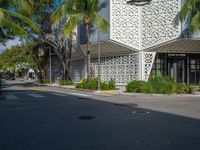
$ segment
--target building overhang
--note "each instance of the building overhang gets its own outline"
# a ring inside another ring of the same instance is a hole
[[[165,43],[159,45],[154,47],[149,48],[145,50],[143,50],[149,52],[166,53],[200,53],[200,39],[185,38],[181,38],[179,39],[178,39]]]
[[[110,40],[106,41],[102,41],[99,43],[100,42],[91,43],[90,47],[91,49],[91,57],[97,57],[98,55],[98,51],[100,45],[100,53],[101,57],[106,56],[111,56],[124,55],[134,53],[138,51],[138,50],[127,46],[117,42]],[[84,53],[86,54],[87,50],[87,45],[85,44],[86,45],[82,45],[81,47]]]

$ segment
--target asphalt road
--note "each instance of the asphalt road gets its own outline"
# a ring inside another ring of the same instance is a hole
[[[200,150],[200,120],[197,118],[185,117],[178,115],[156,111],[152,109],[143,109],[134,104],[122,105],[115,103],[115,98],[117,102],[120,97],[114,96],[110,97],[98,96],[83,93],[73,92],[61,93],[54,91],[38,91],[30,90],[30,85],[18,86],[22,83],[14,85],[11,83],[8,88],[4,90],[5,100],[0,100],[0,150]],[[112,102],[106,102],[106,99],[112,99]],[[101,99],[102,101],[96,100]]]

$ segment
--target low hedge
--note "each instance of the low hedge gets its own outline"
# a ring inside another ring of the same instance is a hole
[[[146,82],[142,81],[133,80],[135,81],[131,81],[126,87],[127,92],[137,92],[135,93],[139,92],[139,93],[143,91],[144,91],[144,87],[146,86]]]
[[[76,88],[80,88],[93,90],[97,90],[98,88],[98,78],[93,78],[88,81],[86,80],[82,80],[80,83],[76,84]],[[112,80],[108,82],[100,82],[100,86],[101,90],[115,90],[116,88],[115,82]]]
[[[74,83],[70,80],[61,80],[60,79],[59,84],[64,86],[65,85],[74,85]]]
[[[176,93],[178,94],[185,93],[192,94],[194,91],[193,87],[183,84],[178,84],[173,80],[168,77],[162,76],[158,76],[160,77],[155,77],[150,79],[148,82],[140,81],[131,81],[126,87],[126,91],[129,92],[133,92],[138,93],[136,92],[143,93],[150,93],[167,94],[172,94]]]
[[[171,94],[175,93],[176,89],[176,82],[167,77],[157,76],[159,77],[152,78],[147,82],[147,86],[144,87],[144,92],[147,93],[156,93],[167,94]]]
[[[52,83],[48,80],[40,80],[39,82],[42,84],[49,84]]]
[[[111,81],[107,82],[102,82],[100,88],[101,86],[101,90],[115,90],[116,88],[115,82]]]

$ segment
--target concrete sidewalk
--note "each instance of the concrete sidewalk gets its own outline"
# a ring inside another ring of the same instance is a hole
[[[134,96],[154,96],[161,97],[165,96],[170,97],[168,96],[175,97],[200,97],[200,92],[196,92],[193,94],[169,94],[171,95],[167,94],[153,94],[137,93],[130,93],[126,92],[126,90],[125,86],[117,86],[117,90],[111,90],[101,91],[97,91],[85,89],[79,89],[77,88],[73,85],[66,86],[62,86],[56,83],[52,83],[54,84],[41,84],[39,85],[44,85],[52,87],[56,87],[66,89],[80,91],[87,92],[91,92],[96,94],[107,95],[117,95]]]

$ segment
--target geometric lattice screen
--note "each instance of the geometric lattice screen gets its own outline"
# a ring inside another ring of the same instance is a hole
[[[156,54],[155,52],[143,52],[142,55],[142,79],[143,81],[147,81],[149,78],[151,72],[151,68],[152,69]]]
[[[114,79],[117,84],[125,84],[133,80],[139,80],[139,57],[138,53],[128,55],[120,56],[103,57],[101,58],[100,67],[101,81],[108,81],[112,79]],[[92,58],[91,60],[91,64],[92,72],[91,72],[93,76],[98,76],[98,58]]]
[[[111,79],[115,79],[116,84],[120,85],[124,85],[128,83],[133,80],[144,80],[144,81],[148,80],[154,60],[155,56],[155,52],[145,52],[141,53],[136,53],[120,56],[101,57],[100,66],[100,70],[101,80],[104,81],[110,81]],[[71,69],[71,77],[74,82],[78,82],[82,79],[85,79],[86,75],[86,64],[84,60],[77,60],[70,63],[72,64]],[[91,58],[91,74],[94,78],[98,76],[98,58]],[[138,60],[141,59],[143,60]]]
[[[128,5],[127,2],[129,0],[110,0],[110,29],[111,33],[110,38],[113,40],[131,47],[139,50],[143,50],[150,47],[178,38],[180,34],[181,25],[178,20],[178,14],[180,10],[181,4],[181,0],[152,0],[149,5],[140,6],[132,5]]]

